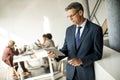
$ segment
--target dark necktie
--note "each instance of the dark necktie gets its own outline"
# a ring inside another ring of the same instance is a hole
[[[78,49],[80,37],[80,31],[81,27],[78,27],[76,37],[75,41],[76,39],[76,48]]]

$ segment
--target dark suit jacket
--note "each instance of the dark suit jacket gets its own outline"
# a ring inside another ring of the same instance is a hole
[[[94,67],[94,61],[98,60],[102,58],[103,46],[103,39],[102,28],[99,26],[87,20],[85,27],[79,42],[79,47],[80,48],[76,49],[75,44],[75,35],[76,27],[77,26],[73,25],[67,28],[66,33],[64,44],[61,50],[60,51],[64,53],[68,58],[68,60],[74,58],[80,58],[82,60],[83,64],[77,67],[74,67],[68,63],[67,64],[66,68],[67,70],[66,69],[67,73],[66,71],[67,80],[72,80],[74,75],[75,70],[76,68],[76,75],[78,76],[78,80],[95,80]],[[63,58],[64,57],[60,57],[56,60],[59,60]]]

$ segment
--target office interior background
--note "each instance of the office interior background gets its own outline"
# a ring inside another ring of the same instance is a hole
[[[68,26],[72,24],[67,15],[65,11],[65,7],[72,2],[76,1],[82,3],[84,8],[85,17],[89,19],[91,21],[99,25],[103,28],[104,42],[104,52],[103,59],[97,62],[96,62],[95,66],[96,72],[96,80],[120,80],[120,68],[119,70],[120,65],[119,61],[120,55],[120,28],[120,13],[119,15],[120,10],[117,9],[120,9],[120,1],[114,0],[0,0],[0,49],[0,62],[3,51],[9,40],[13,40],[15,41],[17,46],[21,47],[25,45],[30,45],[30,47],[35,44],[34,43],[38,38],[42,43],[42,35],[45,33],[52,33],[55,44],[59,48],[61,48],[64,41],[65,31]],[[0,70],[0,75],[2,74]],[[0,67],[2,66],[4,65],[0,65]]]

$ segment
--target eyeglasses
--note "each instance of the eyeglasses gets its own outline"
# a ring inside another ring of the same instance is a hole
[[[76,15],[79,11],[76,11],[75,13],[69,16],[66,17],[71,18]]]

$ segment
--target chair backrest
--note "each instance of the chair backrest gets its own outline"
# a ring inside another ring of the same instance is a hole
[[[106,18],[102,25],[103,35],[106,34],[106,33],[108,29],[107,20]]]

